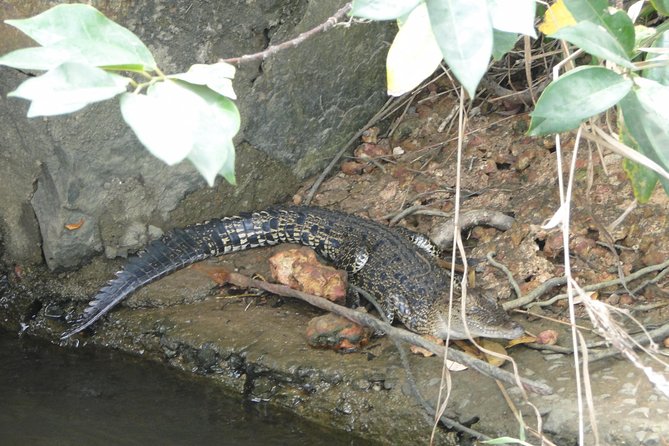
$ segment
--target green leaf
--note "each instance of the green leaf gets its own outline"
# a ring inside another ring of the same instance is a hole
[[[563,39],[578,46],[590,54],[600,58],[609,60],[619,65],[629,68],[634,68],[634,66],[630,61],[624,49],[617,40],[608,33],[605,28],[599,26],[587,21],[582,21],[572,26],[561,28],[549,37],[559,39]]]
[[[635,39],[634,24],[626,12],[618,10],[613,14],[609,14],[609,3],[605,0],[564,0],[567,8],[577,21],[587,21],[604,28],[608,33],[612,37],[616,40],[628,55],[632,54],[634,47]]]
[[[349,14],[354,17],[358,17],[373,20],[391,20],[396,19],[409,13],[424,0],[354,0],[352,3],[352,8]]]
[[[56,67],[66,61],[86,63],[86,61],[79,58],[77,54],[67,49],[51,47],[33,47],[16,50],[0,57],[0,64],[19,69],[30,70],[49,70]]]
[[[32,101],[27,117],[48,116],[68,113],[78,110],[91,103],[103,101],[126,91],[126,87],[130,80],[119,75],[108,73],[101,69],[78,63],[67,62],[49,71],[41,76],[29,79],[24,82],[14,91],[7,96],[20,97]]]
[[[658,175],[652,170],[632,160],[625,158],[623,161],[623,168],[630,180],[634,195],[638,202],[642,204],[648,202],[658,182]],[[637,151],[640,152],[640,148],[631,136],[625,125],[620,125],[620,137],[623,143]]]
[[[536,39],[536,32],[534,28],[534,24],[536,5],[535,0],[489,0],[489,6],[492,25],[494,29],[508,33],[528,35]]]
[[[428,11],[433,32],[446,62],[455,76],[469,94],[470,98],[474,98],[476,89],[488,66],[492,52],[493,34],[486,0],[425,0]]]
[[[400,96],[410,91],[416,87],[436,70],[443,59],[441,51],[432,32],[426,6],[422,4],[411,12],[395,37],[388,52],[386,64],[388,94],[392,96]]]
[[[224,62],[208,65],[202,64],[195,64],[185,73],[175,74],[167,77],[178,79],[196,85],[204,85],[208,87],[212,90],[222,95],[232,99],[237,98],[234,92],[231,79],[233,79],[235,74],[235,67]]]
[[[661,14],[665,16],[669,16],[669,0],[651,0],[651,3],[656,10]]]
[[[640,152],[662,167],[665,171],[669,172],[669,133],[667,129],[669,125],[669,88],[654,81],[640,78],[636,80],[640,87],[630,92],[623,99],[620,104],[623,113],[625,125],[632,137],[637,143]],[[665,190],[669,195],[669,180],[659,175],[658,177]]]
[[[658,62],[663,61],[664,65],[659,67],[650,68],[643,71],[643,75],[645,78],[653,80],[665,86],[669,86],[669,31],[665,31],[659,35],[651,47],[656,48],[663,48],[668,52],[664,54],[658,54],[648,53],[646,61],[652,61],[654,60]]]
[[[47,47],[55,47],[68,51],[79,53],[90,65],[141,65],[147,70],[155,70],[156,64],[150,52],[137,36],[125,28],[108,19],[96,9],[91,6],[82,4],[60,4],[32,18],[17,20],[7,20],[6,22],[22,31],[41,45]]]
[[[205,178],[210,186],[213,185],[216,175],[227,166],[230,171],[230,153],[233,149],[232,139],[239,129],[240,117],[236,107],[232,101],[206,87],[178,81],[169,80],[152,85],[144,95],[126,93],[121,98],[121,110],[124,118],[151,153],[168,164],[172,165],[188,157]]]
[[[512,50],[518,40],[519,36],[518,34],[505,32],[494,29],[493,32],[493,48],[492,52],[494,60],[499,60],[507,53]]]
[[[576,128],[582,121],[603,111],[614,105],[630,91],[632,85],[631,81],[612,71],[602,67],[590,66],[582,66],[570,71],[553,82],[546,88],[537,102],[532,118],[528,134],[533,136],[566,131]]]
[[[235,168],[235,152],[234,147],[232,144],[232,140],[230,140],[230,146],[226,149],[228,153],[225,162],[223,166],[219,172],[219,174],[225,178],[231,185],[236,186],[236,180],[234,168]]]

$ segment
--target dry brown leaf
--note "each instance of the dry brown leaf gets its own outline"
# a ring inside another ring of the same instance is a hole
[[[524,344],[535,343],[537,339],[535,336],[528,335],[524,335],[519,338],[514,339],[509,341],[506,345],[506,348],[510,348],[516,345]]]
[[[487,350],[506,356],[507,354],[506,350],[503,345],[497,342],[486,339],[480,339],[480,345]],[[495,356],[484,352],[485,360],[490,364],[496,367],[501,367],[505,363],[506,359]]]
[[[76,230],[80,228],[84,224],[84,220],[83,218],[78,221],[78,222],[65,225],[65,228],[72,231],[72,230]]]

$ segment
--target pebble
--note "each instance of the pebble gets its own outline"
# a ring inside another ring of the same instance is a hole
[[[634,396],[637,394],[638,386],[631,383],[624,383],[618,392],[619,394],[629,396]]]
[[[629,412],[629,415],[638,414],[636,413],[641,414],[646,418],[650,417],[649,416],[650,409],[647,407],[639,407],[634,409]]]

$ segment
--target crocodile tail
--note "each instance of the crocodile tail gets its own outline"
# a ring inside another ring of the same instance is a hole
[[[306,212],[290,208],[282,209],[278,208],[252,213],[244,213],[239,216],[212,220],[205,223],[171,231],[162,238],[149,244],[145,251],[130,259],[126,265],[91,301],[81,316],[77,319],[72,328],[62,334],[61,339],[65,339],[89,327],[124,299],[142,287],[189,265],[213,256],[286,242],[299,243],[314,247],[327,256],[327,251],[322,238],[317,239],[310,233],[305,232]]]
[[[213,227],[212,222],[183,229],[176,229],[170,232],[160,239],[150,243],[144,252],[130,259],[123,269],[117,273],[117,277],[109,282],[91,301],[83,313],[75,322],[72,328],[62,334],[60,339],[65,339],[89,327],[108,312],[122,300],[140,288],[184,267],[217,254],[217,250],[212,244],[211,238],[205,236],[212,231]]]

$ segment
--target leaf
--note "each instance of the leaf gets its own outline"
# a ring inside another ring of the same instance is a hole
[[[487,70],[491,55],[493,42],[492,29],[486,0],[469,0],[465,2],[458,0],[425,0],[433,32],[446,62],[455,76],[467,92],[470,98],[474,98],[476,89],[481,79]]]
[[[649,68],[643,71],[643,77],[653,80],[665,86],[669,86],[669,31],[665,31],[659,35],[653,44],[652,48],[663,48],[668,51],[668,53],[662,54],[653,54],[649,53],[647,56],[646,61],[656,61],[658,62],[663,61],[664,65],[657,67]]]
[[[665,16],[669,16],[669,0],[651,0],[651,3],[656,10],[661,14]]]
[[[5,22],[22,31],[41,45],[47,47],[54,47],[79,52],[91,65],[100,65],[100,59],[111,65],[120,65],[135,64],[143,66],[147,70],[155,70],[156,63],[147,47],[143,44],[139,38],[127,29],[110,20],[92,6],[81,4],[60,4],[32,18],[17,20],[9,20]]]
[[[67,224],[64,226],[67,230],[71,231],[79,229],[83,226],[84,222],[85,222],[83,218],[81,218],[78,222],[74,223]]]
[[[609,13],[609,5],[607,0],[564,0],[566,6],[573,16],[578,22],[587,21],[604,28],[612,38],[616,40],[628,55],[632,54],[634,48],[635,38],[634,25],[631,19],[626,12],[619,10],[612,14]]]
[[[534,0],[489,0],[490,14],[493,28],[500,31],[510,33],[527,35],[536,38],[536,33],[534,27],[536,4]]]
[[[623,168],[627,175],[631,183],[635,199],[641,204],[647,203],[657,184],[658,180],[658,175],[653,171],[640,164],[626,158],[623,161]],[[633,144],[629,140],[624,143],[629,146],[634,148],[639,145]]]
[[[570,71],[551,83],[544,91],[539,99],[533,112],[528,134],[534,136],[565,131],[576,128],[582,121],[603,111],[614,105],[628,93],[632,86],[632,82],[612,71],[602,67],[590,66],[583,66]]]
[[[625,125],[631,136],[638,145],[639,152],[661,166],[665,171],[669,172],[669,134],[667,130],[669,119],[669,88],[654,81],[640,78],[636,82],[641,86],[624,97],[620,104],[623,113]],[[669,195],[669,180],[661,176],[657,176],[665,190]]]
[[[387,55],[387,74],[388,94],[392,96],[400,96],[416,87],[436,70],[443,58],[441,51],[432,32],[426,7],[423,3],[412,11],[396,35]]]
[[[352,3],[352,8],[349,14],[354,17],[358,17],[373,20],[391,20],[396,19],[409,13],[420,4],[423,0],[354,0]]]
[[[86,63],[84,59],[78,57],[78,55],[67,49],[52,47],[33,47],[16,50],[0,57],[0,64],[19,69],[30,70],[49,70],[56,67],[66,61],[73,62],[79,62]]]
[[[235,67],[224,62],[217,63],[208,65],[204,64],[198,64],[192,65],[186,73],[175,74],[167,77],[181,80],[191,84],[204,85],[208,87],[212,90],[222,95],[232,99],[237,99],[236,95],[233,89],[231,79],[233,79],[235,74]]]
[[[48,116],[68,113],[78,110],[91,103],[103,101],[126,91],[130,79],[114,74],[108,73],[101,69],[78,63],[68,62],[60,65],[41,76],[28,79],[7,96],[20,97],[32,101],[27,117],[42,116]]]
[[[497,354],[507,356],[506,348],[497,342],[493,341],[484,338],[479,340],[479,344],[485,349]],[[486,361],[491,365],[496,367],[500,367],[505,363],[506,359],[488,353],[484,351],[483,353]]]
[[[578,46],[590,54],[600,58],[609,60],[619,65],[634,69],[634,65],[630,61],[624,49],[617,40],[610,35],[604,28],[587,21],[582,21],[573,26],[565,27],[550,35],[551,38],[562,39]]]
[[[205,178],[210,186],[213,185],[216,176],[222,169],[230,177],[230,173],[234,168],[234,159],[230,162],[230,153],[233,149],[232,139],[239,129],[240,119],[237,109],[232,101],[206,87],[178,81],[167,80],[153,85],[149,88],[146,95],[125,93],[121,98],[121,110],[124,118],[135,132],[140,140],[152,154],[170,165],[177,163],[188,157]]]
[[[576,24],[576,21],[565,5],[563,0],[558,0],[546,10],[543,22],[538,27],[539,31],[547,35],[553,34],[562,28]]]
[[[512,50],[519,38],[518,34],[505,32],[493,29],[493,48],[492,52],[494,60],[499,60],[508,52]]]
[[[232,144],[232,140],[230,140],[230,146],[226,148],[227,152],[227,156],[224,164],[219,173],[222,176],[233,186],[236,186],[235,166],[236,153]]]

